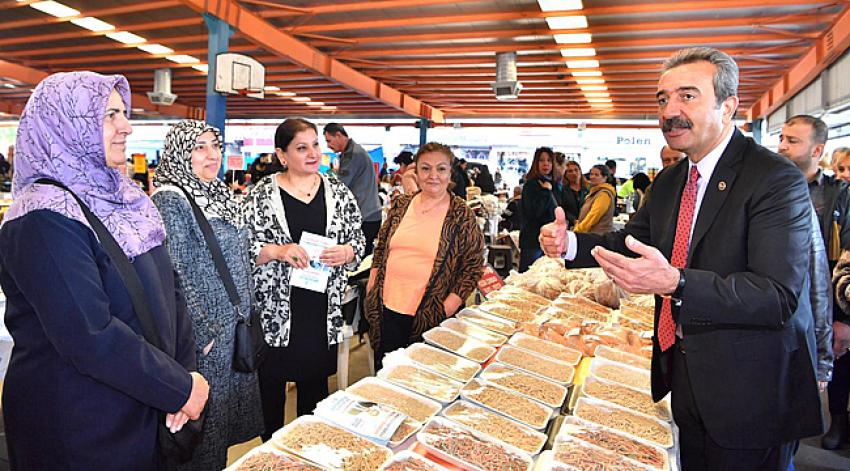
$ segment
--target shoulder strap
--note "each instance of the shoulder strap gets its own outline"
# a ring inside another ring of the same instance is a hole
[[[220,246],[206,217],[201,209],[186,189],[181,186],[175,186],[184,193],[190,205],[196,220],[200,228],[212,257],[219,276],[224,285],[231,303],[239,314],[241,305],[240,298],[230,272],[227,266]]]
[[[151,344],[160,350],[164,351],[148,301],[141,281],[131,262],[112,235],[100,220],[76,194],[60,182],[47,178],[41,178],[34,183],[52,185],[67,191],[76,200],[86,219],[115,266],[127,289],[144,334],[145,339]]]

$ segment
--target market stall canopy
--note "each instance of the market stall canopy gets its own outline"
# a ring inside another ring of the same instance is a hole
[[[64,0],[60,1],[0,0],[0,58],[0,113],[18,114],[35,83],[50,72],[84,69],[127,75],[137,96],[133,104],[135,115],[196,117],[203,114],[207,70],[207,33],[202,14],[214,14],[235,28],[228,50],[253,57],[266,66],[266,98],[262,101],[236,96],[228,99],[228,118],[300,116],[415,117],[438,121],[453,117],[655,117],[656,107],[654,93],[662,61],[674,51],[687,46],[713,46],[732,54],[741,66],[740,108],[751,119],[762,117],[808,83],[850,46],[850,12],[846,1],[802,0],[730,0],[696,1],[650,0],[368,0],[341,2],[334,0],[147,0]],[[492,88],[497,76],[496,54],[516,52],[516,72],[521,88],[516,99],[498,100]],[[152,105],[143,94],[153,89],[154,69],[165,67],[173,69],[172,91],[180,98],[170,107]]]

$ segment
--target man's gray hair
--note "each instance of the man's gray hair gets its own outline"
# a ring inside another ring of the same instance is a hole
[[[666,60],[663,65],[662,73],[679,66],[704,61],[715,65],[716,69],[713,80],[714,91],[718,108],[727,98],[737,95],[739,73],[739,69],[733,58],[720,50],[708,47],[695,47],[680,50]]]

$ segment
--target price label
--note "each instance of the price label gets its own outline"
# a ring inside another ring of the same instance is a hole
[[[230,171],[233,170],[244,170],[245,166],[245,161],[243,155],[228,155],[226,163],[226,170]]]
[[[133,154],[133,174],[147,174],[147,162],[145,154]]]
[[[482,294],[487,297],[492,293],[499,290],[504,286],[504,282],[497,272],[489,264],[484,267],[484,274],[478,282],[478,287]]]

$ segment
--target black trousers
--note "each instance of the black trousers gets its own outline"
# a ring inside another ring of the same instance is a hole
[[[373,253],[375,239],[376,239],[381,226],[381,221],[380,220],[376,221],[363,221],[361,227],[364,234],[366,244],[364,257]]]
[[[410,338],[414,317],[409,315],[401,314],[384,307],[383,312],[381,326],[381,337],[379,349],[375,356],[375,371],[382,369],[382,360],[386,354],[400,348],[404,348],[410,345]]]
[[[265,432],[261,436],[263,441],[269,440],[274,432],[283,427],[284,421],[286,398],[286,385],[287,381],[285,371],[286,366],[283,359],[279,355],[275,355],[275,348],[271,348],[269,354],[258,370],[259,385],[263,412]],[[296,404],[297,416],[306,415],[312,413],[318,403],[329,395],[328,382],[328,377],[319,377],[315,379],[295,381],[296,389]]]
[[[796,441],[765,449],[733,449],[723,448],[714,442],[705,429],[704,424],[695,402],[687,368],[687,353],[680,338],[673,347],[672,386],[672,407],[674,419],[679,428],[681,467],[683,471],[715,471],[740,470],[787,471],[794,454]]]
[[[847,413],[848,409],[848,398],[850,398],[850,352],[843,355],[834,362],[833,376],[832,380],[828,385],[828,394],[829,410],[830,414],[836,414]]]

